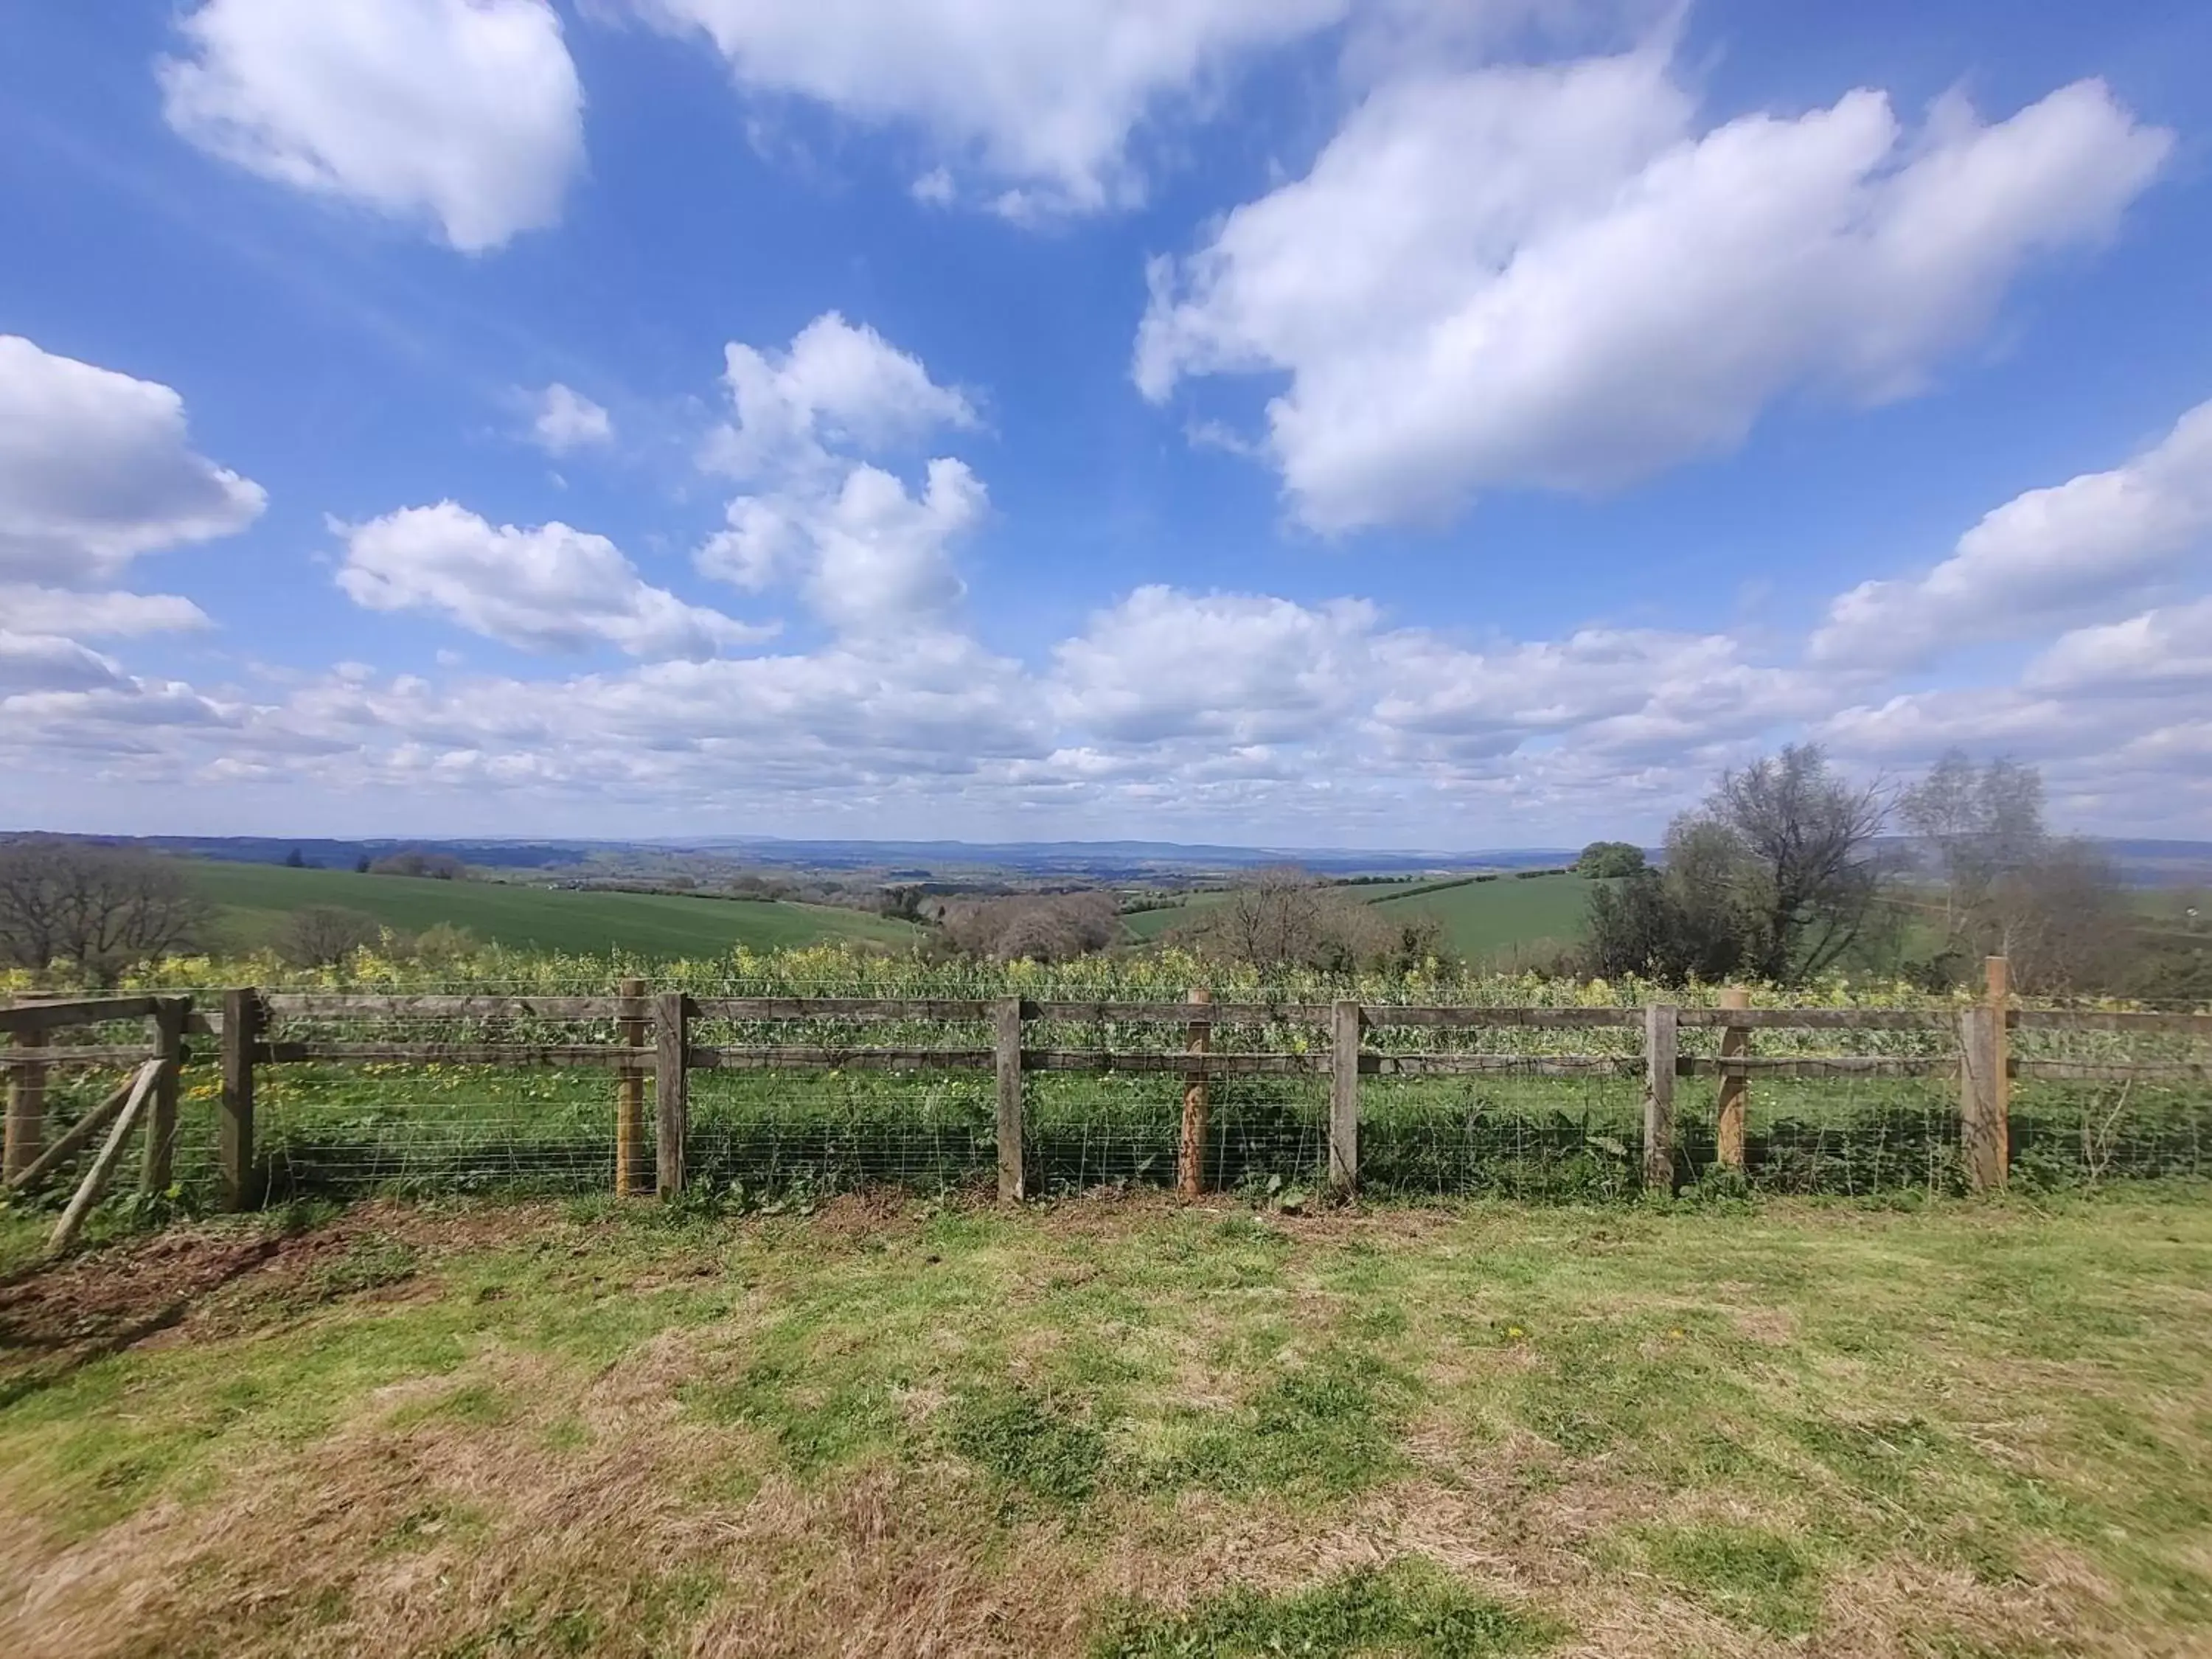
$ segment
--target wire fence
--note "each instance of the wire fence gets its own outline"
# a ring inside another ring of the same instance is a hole
[[[686,1181],[707,1197],[744,1200],[884,1185],[938,1192],[987,1186],[998,1165],[989,1022],[972,1018],[739,1019],[701,1016],[690,1040],[714,1050],[774,1046],[805,1056],[775,1070],[702,1067],[690,1073]],[[1359,1085],[1360,1189],[1376,1199],[1487,1195],[1528,1200],[1632,1199],[1645,1188],[1643,1030],[1633,1025],[1418,1029],[1380,1024],[1363,1046],[1381,1069]],[[616,1183],[619,1076],[603,1066],[502,1065],[412,1058],[319,1058],[258,1067],[257,1142],[267,1196],[609,1192]],[[1676,1185],[1724,1178],[1761,1192],[1851,1195],[1965,1190],[1967,1180],[1952,1009],[1916,1029],[1765,1029],[1755,1033],[1758,1056],[1917,1065],[1931,1075],[1753,1076],[1741,1171],[1723,1168],[1711,1077],[1679,1080],[1672,1145]],[[2010,1092],[2012,1179],[2051,1188],[2146,1179],[2212,1180],[2212,1088],[2201,1079],[2209,1044],[2196,1033],[2023,1027],[2008,1039],[2014,1062],[2110,1068],[2111,1078],[2019,1079]],[[1258,1194],[1314,1189],[1325,1179],[1329,1143],[1328,1035],[1307,1004],[1216,1006],[1214,1052],[1282,1056],[1291,1073],[1215,1075],[1207,1082],[1203,1178],[1208,1190]],[[1176,1182],[1185,1079],[1170,1066],[1118,1067],[1026,1072],[1022,1078],[1024,1186],[1037,1196]],[[611,1014],[501,1012],[276,1013],[263,1035],[275,1054],[293,1044],[423,1051],[492,1044],[612,1050],[652,1038]],[[219,1188],[219,1079],[214,1044],[197,1039],[182,1074],[172,1179],[184,1203],[209,1204]],[[1023,1031],[1025,1048],[1173,1056],[1188,1040],[1182,1022],[1035,1019]],[[50,1134],[76,1122],[128,1074],[121,1064],[52,1069],[45,1089]],[[1425,1055],[1468,1056],[1499,1069],[1452,1076],[1396,1075],[1393,1061]],[[653,1182],[652,1087],[647,1079],[633,1180]],[[1718,1056],[1720,1031],[1692,1023],[1680,1035],[1686,1064]],[[875,1070],[849,1062],[871,1048],[914,1055],[911,1066]],[[781,982],[702,986],[695,995],[784,994]],[[129,1029],[87,1025],[69,1042],[126,1042]],[[560,991],[605,996],[605,982]]]

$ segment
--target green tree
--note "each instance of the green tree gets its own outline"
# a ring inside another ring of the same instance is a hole
[[[1584,847],[1571,869],[1576,874],[1595,878],[1616,878],[1634,876],[1648,868],[1644,849],[1632,843],[1616,841],[1596,841]]]

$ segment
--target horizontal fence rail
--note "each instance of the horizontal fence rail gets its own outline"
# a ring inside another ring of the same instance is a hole
[[[1486,1006],[1384,1001],[1190,1000],[854,996],[694,996],[625,981],[616,995],[404,994],[258,990],[27,999],[0,1006],[0,1067],[9,1080],[5,1174],[10,1187],[33,1185],[83,1150],[110,1121],[130,1126],[115,1092],[53,1134],[46,1119],[52,1074],[147,1067],[143,1189],[167,1188],[177,1138],[178,1073],[197,1059],[185,1037],[212,1037],[222,1072],[206,1155],[227,1208],[260,1202],[270,1166],[257,1152],[256,1073],[293,1066],[434,1073],[442,1068],[605,1073],[617,1091],[604,1171],[621,1194],[681,1194],[702,1155],[691,1079],[713,1073],[784,1073],[829,1078],[905,1073],[951,1104],[894,1127],[911,1157],[995,1178],[1002,1198],[1027,1197],[1047,1152],[1078,1133],[1078,1167],[1091,1168],[1088,1129],[1031,1121],[1023,1079],[1056,1073],[1179,1079],[1182,1125],[1170,1152],[1176,1185],[1194,1194],[1236,1137],[1267,1136],[1340,1194],[1361,1185],[1362,1080],[1472,1079],[1483,1091],[1528,1078],[1641,1089],[1641,1128],[1619,1133],[1554,1114],[1519,1123],[1511,1156],[1616,1145],[1644,1187],[1678,1185],[1690,1140],[1715,1169],[1746,1168],[1746,1107],[1754,1083],[1948,1079],[1947,1092],[1922,1107],[1911,1145],[1951,1148],[1966,1186],[2004,1185],[2013,1151],[2012,1085],[2097,1084],[2155,1090],[2212,1083],[2212,1064],[2189,1046],[2212,1042],[2212,1014],[2014,1007],[2000,958],[1991,960],[1987,994],[1975,1002],[1912,1007],[1748,1007],[1746,993],[1727,992],[1720,1006]],[[1298,1080],[1328,1097],[1310,1109],[1253,1095],[1237,1121],[1216,1111],[1226,1090],[1288,1088]],[[1838,1034],[1870,1053],[1799,1052],[1796,1036],[1754,1054],[1753,1042],[1790,1033]],[[1717,1079],[1717,1110],[1711,1121],[1678,1112],[1679,1080]],[[1128,1142],[1095,1166],[1145,1170],[1165,1155]],[[817,1150],[866,1169],[871,1154],[817,1127]],[[1452,1128],[1471,1146],[1486,1132],[1478,1096]],[[2101,1168],[2112,1155],[2084,1118],[2082,1162]],[[384,1126],[407,1110],[370,1098],[349,1111]],[[1392,1158],[1412,1158],[1400,1128],[1376,1122]],[[1594,1052],[1556,1052],[1544,1039],[1577,1031]],[[2087,1057],[2050,1051],[2051,1039],[2093,1038]],[[574,1134],[591,1133],[572,1099],[558,1108]],[[114,1027],[145,1024],[146,1041],[112,1041]],[[520,1173],[552,1153],[512,1152]]]

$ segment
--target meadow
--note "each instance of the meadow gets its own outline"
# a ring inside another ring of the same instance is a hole
[[[275,942],[288,915],[312,906],[354,909],[396,931],[412,933],[444,923],[466,929],[478,939],[520,951],[623,952],[646,958],[715,957],[741,946],[759,951],[840,939],[903,948],[915,943],[912,925],[841,907],[764,901],[733,901],[656,894],[567,890],[489,881],[452,881],[203,860],[188,865],[196,886],[217,909],[221,940],[232,953],[245,954]]]
[[[1418,1656],[2174,1654],[2212,1643],[2212,1208],[2195,1192],[2136,1188],[2124,1197],[1874,1206],[1790,1200],[1637,1209],[1474,1204],[1284,1217],[1241,1205],[1097,1199],[1010,1212],[879,1194],[736,1218],[614,1202],[380,1204],[179,1227],[0,1288],[0,1650],[29,1659],[131,1654]]]

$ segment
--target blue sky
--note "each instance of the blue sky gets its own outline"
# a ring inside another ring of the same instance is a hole
[[[9,10],[0,72],[0,825],[153,832],[1120,836],[1462,848],[1654,834],[1725,765],[1808,736],[1860,773],[1904,775],[1952,744],[2043,764],[2062,822],[2107,833],[2212,834],[2212,13],[2198,4],[1646,5],[1633,0],[822,1],[802,9],[743,0],[124,0]]]

